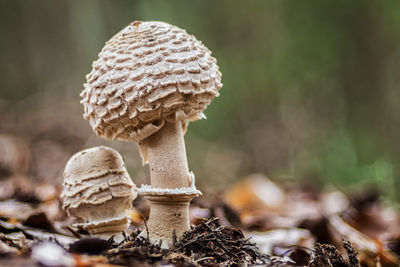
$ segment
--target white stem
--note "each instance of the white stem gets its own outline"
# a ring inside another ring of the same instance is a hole
[[[149,219],[147,223],[149,237],[151,242],[157,243],[162,239],[162,248],[169,248],[173,242],[174,233],[177,238],[182,237],[183,233],[190,229],[189,218],[189,206],[192,196],[186,196],[184,197],[180,196],[174,197],[178,199],[172,200],[170,196],[149,196],[145,197],[150,201],[151,206]],[[143,231],[142,235],[146,236],[147,232]]]
[[[153,187],[166,188],[173,188],[190,187],[190,178],[183,135],[181,122],[179,121],[175,123],[166,122],[164,126],[156,133],[144,140],[143,144],[147,146],[151,177],[151,184]]]
[[[188,167],[182,129],[182,123],[179,121],[175,123],[166,122],[162,129],[153,135],[144,140],[141,145],[146,146],[150,166],[151,178],[151,186],[154,188],[179,188],[191,186],[191,177]],[[148,233],[151,242],[156,243],[162,239],[162,247],[167,248],[172,244],[174,232],[178,239],[183,235],[183,233],[190,229],[189,218],[189,206],[191,199],[196,195],[171,195],[167,193],[163,195],[149,195],[145,197],[150,201],[150,213],[148,223]],[[147,232],[143,231],[141,235],[147,237]]]

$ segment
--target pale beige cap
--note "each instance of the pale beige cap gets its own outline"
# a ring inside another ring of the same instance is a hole
[[[202,112],[218,93],[221,86],[221,74],[214,58],[206,47],[192,35],[177,27],[163,22],[143,22],[135,21],[126,27],[110,39],[99,54],[99,58],[92,64],[93,70],[86,76],[87,80],[85,88],[81,94],[84,107],[84,118],[88,120],[96,134],[107,139],[114,139],[139,142],[161,129],[166,121],[181,121],[184,128],[187,121],[194,121],[204,117]]]
[[[67,163],[64,172],[64,189],[61,196],[63,201],[63,208],[70,214],[78,218],[81,222],[77,225],[93,233],[112,231],[122,231],[126,226],[128,221],[125,215],[125,210],[130,208],[134,199],[137,197],[137,189],[130,177],[125,167],[121,155],[115,150],[111,148],[102,146],[87,149],[79,152],[72,156]]]

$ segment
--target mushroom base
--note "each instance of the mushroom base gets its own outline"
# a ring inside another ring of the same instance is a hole
[[[197,195],[183,195],[179,196],[175,195],[149,195],[144,197],[150,201],[151,208],[148,222],[147,223],[147,228],[141,232],[140,236],[147,238],[148,237],[151,243],[155,243],[157,244],[162,240],[161,247],[168,249],[173,243],[174,235],[177,239],[181,238],[184,233],[190,229],[189,220],[189,207],[190,201]]]
[[[77,223],[73,225],[76,229],[82,229],[87,231],[91,234],[96,235],[104,234],[110,236],[123,231],[128,228],[129,224],[129,220],[124,216],[122,217],[116,218],[112,218],[108,220],[99,221],[95,221],[83,223]]]

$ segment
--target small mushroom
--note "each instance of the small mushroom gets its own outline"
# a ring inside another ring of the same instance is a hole
[[[139,190],[150,202],[151,207],[148,227],[150,240],[157,242],[162,239],[164,247],[168,247],[172,241],[174,232],[178,238],[189,229],[188,208],[192,198],[201,194],[195,187],[193,174],[189,171],[183,137],[189,121],[194,121],[205,117],[203,111],[215,96],[219,95],[219,90],[222,86],[221,81],[221,74],[214,58],[206,47],[192,35],[177,27],[163,22],[141,22],[135,21],[111,38],[105,45],[93,65],[92,71],[86,76],[87,82],[81,95],[84,108],[84,117],[88,120],[97,135],[106,139],[130,141],[138,143],[143,162],[150,164],[151,186],[142,186]]]
[[[80,221],[74,225],[77,228],[81,228],[93,234],[100,234],[107,237],[124,230],[127,226],[129,222],[125,214],[125,210],[130,208],[134,199],[137,197],[137,190],[126,169],[121,155],[115,150],[111,148],[103,146],[99,146],[83,150],[73,155],[67,162],[64,173],[64,188],[61,196],[63,201],[63,207],[67,213],[76,217]]]

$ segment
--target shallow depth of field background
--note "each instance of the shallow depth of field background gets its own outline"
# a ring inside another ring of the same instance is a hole
[[[205,112],[208,119],[192,123],[185,137],[190,168],[195,173],[199,187],[208,192],[220,190],[249,174],[262,172],[273,180],[316,186],[331,184],[344,190],[356,190],[362,187],[376,185],[383,194],[394,200],[400,196],[400,5],[399,1],[223,1],[122,1],[78,1],[0,0],[0,120],[0,134],[19,136],[28,142],[32,156],[30,175],[33,179],[61,181],[63,168],[68,158],[74,153],[84,148],[101,144],[112,146],[122,153],[134,181],[139,184],[148,181],[148,167],[142,167],[135,144],[116,141],[112,142],[97,138],[88,124],[82,117],[83,109],[79,102],[85,78],[105,41],[133,20],[161,20],[184,28],[204,43],[217,59],[223,76],[223,86],[220,97],[214,100]]]

